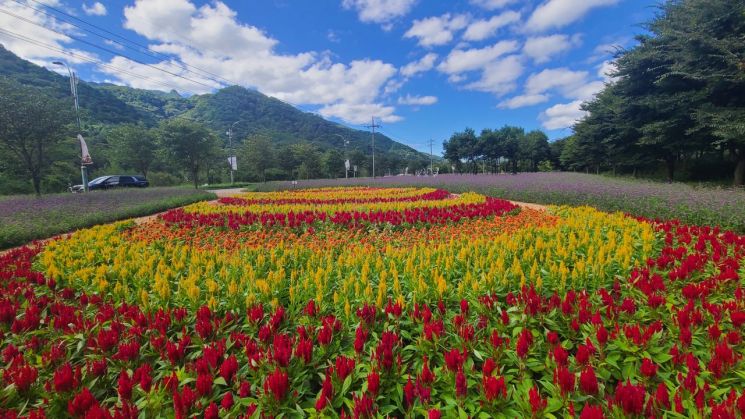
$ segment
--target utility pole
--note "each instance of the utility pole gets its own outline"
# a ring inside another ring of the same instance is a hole
[[[366,126],[366,127],[371,129],[372,151],[372,173],[374,179],[375,177],[375,145],[374,140],[375,128],[379,128],[381,126],[376,124],[374,120],[374,116],[372,117],[371,118],[371,124]]]
[[[229,154],[230,176],[230,182],[232,186],[234,183],[234,167],[237,167],[237,159],[234,155],[232,139],[232,135],[233,127],[241,121],[240,119],[232,124],[229,128],[228,132],[227,132],[229,140]]]
[[[70,82],[71,93],[74,101],[74,106],[78,131],[78,138],[81,148],[81,179],[84,192],[89,192],[87,165],[92,163],[90,156],[88,153],[87,146],[82,136],[82,132],[79,108],[79,104],[77,88],[78,81],[77,76],[66,62],[60,61],[54,61],[52,64],[65,67],[68,71]]]
[[[432,174],[434,173],[433,168],[433,147],[434,141],[431,139],[430,139],[427,144],[429,145],[430,149],[430,174]]]

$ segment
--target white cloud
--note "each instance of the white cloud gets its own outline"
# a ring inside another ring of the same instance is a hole
[[[583,100],[577,100],[569,103],[557,104],[547,109],[540,114],[539,118],[541,121],[544,128],[548,130],[552,130],[570,128],[580,119],[586,114],[580,108]]]
[[[549,96],[545,94],[526,94],[524,95],[519,95],[507,100],[501,102],[498,106],[500,108],[515,109],[523,107],[530,106],[546,102],[549,98]]]
[[[339,43],[341,40],[338,34],[338,33],[331,29],[330,28],[327,32],[327,39],[331,42],[335,43]]]
[[[325,106],[319,109],[318,113],[325,117],[334,117],[342,119],[353,124],[362,124],[370,122],[371,115],[383,122],[391,123],[401,121],[401,117],[394,114],[395,110],[394,107],[371,103],[365,104],[358,104],[339,103],[331,105]]]
[[[448,74],[455,74],[480,69],[492,62],[501,56],[514,51],[518,49],[518,43],[515,41],[499,41],[493,45],[484,48],[464,50],[456,49],[450,52],[448,56],[437,68],[442,72]]]
[[[604,81],[609,82],[615,81],[615,77],[611,76],[617,69],[615,62],[612,60],[606,60],[601,63],[598,67],[598,77],[604,78]]]
[[[437,103],[438,99],[436,96],[413,96],[408,94],[404,97],[400,97],[398,100],[398,103],[404,105],[416,105],[420,106],[431,105]]]
[[[344,8],[357,10],[359,19],[364,22],[381,23],[385,23],[402,16],[408,14],[413,7],[417,0],[343,0],[342,4]]]
[[[583,17],[587,12],[596,7],[607,6],[616,4],[619,0],[547,0],[535,9],[526,24],[526,30],[533,32],[539,32],[554,28],[560,28],[568,25]]]
[[[73,40],[65,34],[74,32],[73,26],[36,11],[12,0],[0,0],[0,5],[3,9],[21,17],[26,20],[20,19],[5,13],[0,13],[0,28],[18,36],[13,36],[0,32],[0,43],[7,49],[22,58],[51,69],[60,70],[50,62],[60,59],[70,63],[81,63],[88,62],[87,59],[94,59],[95,55],[90,53],[72,48],[68,46]],[[77,57],[20,39],[25,37],[59,50],[69,51],[78,56]],[[47,5],[60,6],[57,1],[46,1]],[[65,69],[64,74],[68,73]]]
[[[100,2],[95,2],[93,5],[89,6],[84,3],[82,6],[82,8],[85,14],[91,16],[104,16],[107,14],[107,10],[105,6]]]
[[[548,101],[552,92],[557,92],[564,98],[581,102],[590,99],[606,85],[602,80],[592,80],[588,71],[575,71],[565,68],[554,68],[531,74],[526,81],[523,94],[511,98],[500,103],[498,107],[513,109],[529,106]]]
[[[465,15],[452,15],[447,13],[438,17],[431,17],[414,21],[411,27],[404,35],[405,38],[417,38],[420,46],[428,47],[447,44],[453,39],[454,33],[466,27],[468,23],[468,17]]]
[[[280,54],[275,49],[279,42],[258,28],[239,22],[235,12],[219,1],[197,7],[188,0],[136,0],[135,4],[124,9],[125,26],[150,40],[152,50],[173,55],[184,63],[218,75],[225,79],[258,89],[263,93],[297,105],[318,105],[322,116],[339,118],[356,124],[362,116],[355,112],[367,112],[366,119],[373,114],[393,123],[400,118],[396,116],[394,107],[380,104],[380,97],[398,71],[395,66],[378,60],[366,59],[343,63],[333,62],[329,53],[305,52],[294,54]],[[165,84],[196,93],[211,89],[156,71],[152,72],[130,61],[132,72],[145,74]],[[125,84],[136,85],[144,82],[124,74],[111,72],[110,76]],[[170,68],[174,72],[194,80],[197,76],[167,62],[160,62],[157,66]],[[203,81],[211,87],[217,83],[208,79]]]
[[[463,38],[469,41],[480,41],[492,37],[498,29],[505,26],[518,21],[521,17],[520,13],[512,11],[506,11],[487,20],[478,20],[470,24],[465,31]]]
[[[554,56],[575,47],[581,43],[581,35],[570,36],[562,34],[555,34],[555,35],[536,37],[529,37],[526,41],[523,50],[525,54],[533,59],[535,63],[544,63],[549,61]]]
[[[470,0],[469,2],[473,5],[488,10],[494,10],[502,8],[508,5],[516,2],[518,0]]]
[[[558,89],[563,95],[568,97],[573,96],[572,92],[586,83],[589,75],[587,71],[575,71],[562,67],[563,68],[546,69],[538,73],[532,74],[527,80],[525,84],[525,89],[528,94],[537,94],[546,92],[552,89]]]
[[[523,72],[523,66],[519,56],[512,55],[488,64],[484,68],[480,80],[466,85],[466,88],[473,90],[489,92],[499,96],[503,95],[508,93],[516,88],[516,81]]]
[[[418,73],[425,72],[430,70],[434,67],[434,63],[438,56],[436,53],[428,53],[420,59],[416,61],[411,62],[407,64],[400,69],[400,72],[403,76],[410,77]]]

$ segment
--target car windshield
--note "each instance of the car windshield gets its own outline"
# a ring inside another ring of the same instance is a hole
[[[89,182],[89,186],[91,184],[98,184],[104,181],[109,177],[107,176],[102,176],[104,177],[99,177]]]

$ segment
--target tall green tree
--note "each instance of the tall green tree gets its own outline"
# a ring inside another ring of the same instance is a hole
[[[195,188],[198,188],[200,171],[215,160],[221,154],[220,143],[216,135],[201,124],[181,119],[171,119],[162,122],[159,127],[159,142],[166,160],[173,165],[186,171],[190,176]]]
[[[73,120],[69,104],[53,98],[38,89],[23,86],[9,80],[0,79],[0,144],[4,150],[2,154],[13,159],[15,163],[27,174],[37,195],[41,194],[41,181],[55,161],[64,155],[62,147],[73,147],[74,142],[71,142],[71,130],[67,129]]]
[[[146,177],[148,172],[155,161],[157,157],[159,145],[157,139],[157,132],[140,125],[128,124],[113,127],[106,132],[107,141],[112,149],[112,155],[113,159],[121,168],[134,170]]]
[[[277,164],[277,157],[274,146],[270,139],[266,136],[258,134],[248,137],[238,149],[238,173],[243,179],[254,181],[266,182],[266,172]]]

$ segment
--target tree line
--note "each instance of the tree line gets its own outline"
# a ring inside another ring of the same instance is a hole
[[[560,168],[557,154],[552,148],[545,133],[539,130],[525,132],[524,128],[513,126],[505,126],[499,129],[483,129],[478,136],[473,129],[467,127],[464,131],[455,133],[443,143],[444,156],[454,167],[456,172],[485,173],[490,173],[528,171],[548,171]]]
[[[730,178],[736,186],[745,184],[745,0],[678,0],[660,4],[657,16],[646,25],[648,33],[637,37],[638,46],[617,52],[611,81],[594,99],[581,106],[588,114],[574,126],[574,134],[561,142],[564,165],[571,170],[606,171],[637,174],[661,169],[669,180],[677,179],[708,180]]]
[[[194,185],[224,183],[230,180],[228,158],[231,153],[227,140],[203,124],[187,118],[173,117],[154,124],[132,123],[112,125],[90,123],[83,126],[94,164],[89,167],[90,179],[100,175],[124,173],[145,175],[153,185],[173,185],[188,182]],[[65,191],[70,184],[79,183],[80,148],[75,137],[77,133],[69,100],[56,99],[43,89],[23,85],[10,79],[0,77],[0,194],[56,192]],[[357,168],[356,176],[371,175],[371,150],[334,148],[307,141],[289,141],[278,144],[269,134],[254,133],[234,139],[235,147],[232,151],[237,157],[238,167],[234,177],[237,182],[345,177],[345,160],[350,159],[349,177],[354,176],[353,167]],[[378,175],[399,173],[409,166],[411,171],[425,164],[420,156],[410,159],[391,153],[376,154],[376,170]]]

